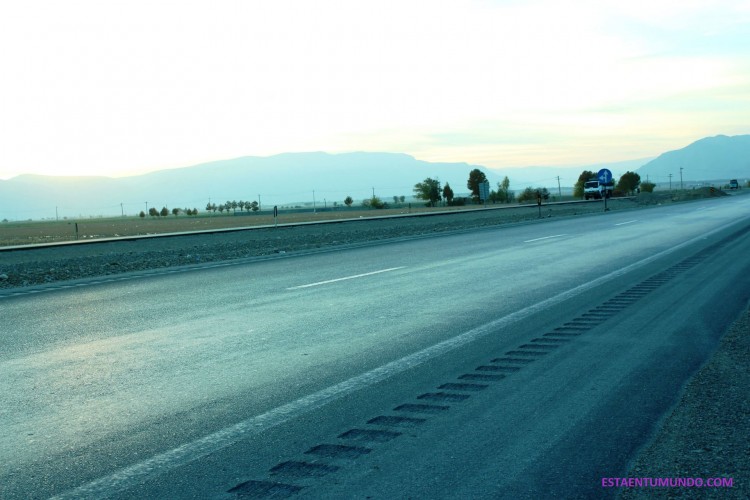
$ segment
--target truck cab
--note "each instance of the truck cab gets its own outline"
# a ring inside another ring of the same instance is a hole
[[[607,198],[611,197],[613,189],[612,185],[606,185],[602,184],[596,179],[592,179],[584,183],[584,199],[587,200],[591,198],[596,199],[601,199],[606,196]]]

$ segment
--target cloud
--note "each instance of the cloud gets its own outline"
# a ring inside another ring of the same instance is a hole
[[[661,133],[643,124],[654,120],[666,129],[662,134],[692,140],[698,128],[689,114],[674,110],[681,96],[690,96],[698,106],[721,102],[715,113],[704,112],[699,119],[709,128],[737,122],[750,111],[747,100],[734,90],[750,84],[747,29],[750,16],[746,3],[689,1],[614,2],[498,1],[440,2],[415,1],[343,2],[254,1],[104,2],[79,0],[68,2],[18,2],[8,6],[0,23],[0,43],[16,49],[0,54],[0,69],[14,77],[0,83],[0,132],[7,145],[0,153],[0,178],[24,171],[118,174],[250,154],[261,155],[304,150],[385,150],[427,155],[435,161],[444,153],[453,161],[551,163],[561,158],[576,157],[602,137],[609,137],[597,150],[609,149],[618,161],[635,148],[615,149],[620,133],[629,144],[636,128]],[[653,155],[653,138],[642,133],[644,150],[635,156]],[[495,133],[486,124],[502,124]]]

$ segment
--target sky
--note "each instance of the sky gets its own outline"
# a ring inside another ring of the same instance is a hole
[[[652,157],[707,136],[750,134],[750,2],[683,0],[591,0],[359,1],[219,0],[32,0],[0,2],[0,180],[23,174],[124,176],[243,156],[267,156],[285,152],[320,151],[330,152],[374,151],[406,153],[426,161],[467,162],[497,169],[526,166],[575,166]]]

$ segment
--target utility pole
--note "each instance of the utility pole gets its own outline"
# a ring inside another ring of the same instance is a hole
[[[123,204],[122,202],[120,203],[121,207],[121,216],[124,217],[124,211]]]
[[[372,194],[373,192],[372,196],[374,199],[375,195],[375,189],[376,188],[372,187]]]
[[[680,189],[683,190],[683,174],[682,176],[683,167],[680,167]]]
[[[668,175],[669,179],[669,189],[671,192],[672,188],[672,178],[673,174],[671,173]]]
[[[561,177],[557,176],[558,186],[558,192],[561,199],[561,191],[560,182],[560,178]]]
[[[148,211],[148,203],[146,200],[145,204],[146,208],[145,214],[147,215],[149,214]]]
[[[313,207],[314,209],[313,213],[316,213],[316,207],[315,194],[315,190],[313,190]]]
[[[59,221],[58,208],[56,205],[56,221]]]

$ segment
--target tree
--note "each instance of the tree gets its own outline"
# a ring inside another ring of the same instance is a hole
[[[442,193],[443,197],[449,205],[452,204],[453,199],[454,197],[454,193],[452,189],[449,184],[450,183],[446,183],[443,189]]]
[[[399,201],[399,197],[396,195],[394,195],[393,198],[394,204],[397,204]]]
[[[240,210],[240,211],[244,211],[244,210],[246,206],[246,202],[242,200],[240,200],[237,204],[237,205]],[[248,203],[249,205],[249,202]]]
[[[502,182],[498,183],[497,198],[499,202],[503,203],[507,203],[511,202],[512,194],[509,189],[510,182],[508,177],[506,175]]]
[[[405,201],[405,197],[406,196],[403,195],[399,196],[399,201],[402,203],[406,202]]]
[[[246,205],[251,211],[256,212],[259,210],[259,204],[257,201],[253,201],[246,204]]]
[[[645,181],[640,184],[640,188],[642,192],[647,192],[652,193],[656,185],[653,183],[649,181]]]
[[[170,213],[168,208],[167,207],[163,207],[160,212],[160,215],[163,217],[167,217],[169,214]]]
[[[149,215],[153,217],[159,216],[159,211],[155,208],[153,207],[149,209]]]
[[[535,190],[531,187],[527,187],[519,194],[518,199],[518,203],[522,203],[537,199],[536,198],[536,194]]]
[[[353,205],[353,198],[352,200],[351,196],[347,196],[344,201],[344,203],[347,207],[351,207],[352,203]]]
[[[437,179],[433,179],[428,177],[422,182],[415,184],[414,191],[416,198],[427,201],[427,206],[435,206],[435,204],[441,200],[440,187],[440,183]]]
[[[638,187],[640,183],[640,175],[636,173],[628,171],[621,176],[617,184],[616,188],[621,191],[632,194]]]
[[[475,200],[475,201],[479,199],[479,185],[482,183],[487,181],[486,175],[479,169],[475,169],[470,172],[469,177],[467,183],[467,188],[471,189],[472,196]]]
[[[143,219],[146,215],[144,211],[140,211],[139,216],[139,217]]]
[[[378,209],[382,209],[386,207],[386,205],[381,199],[376,196],[372,196],[369,200],[365,200],[367,203],[366,207]]]
[[[584,198],[584,184],[590,180],[597,178],[596,173],[592,172],[593,171],[584,170],[579,176],[577,181],[574,186],[573,196],[577,198]]]
[[[180,209],[175,207],[175,208],[172,209],[172,214],[175,216],[179,215]]]

